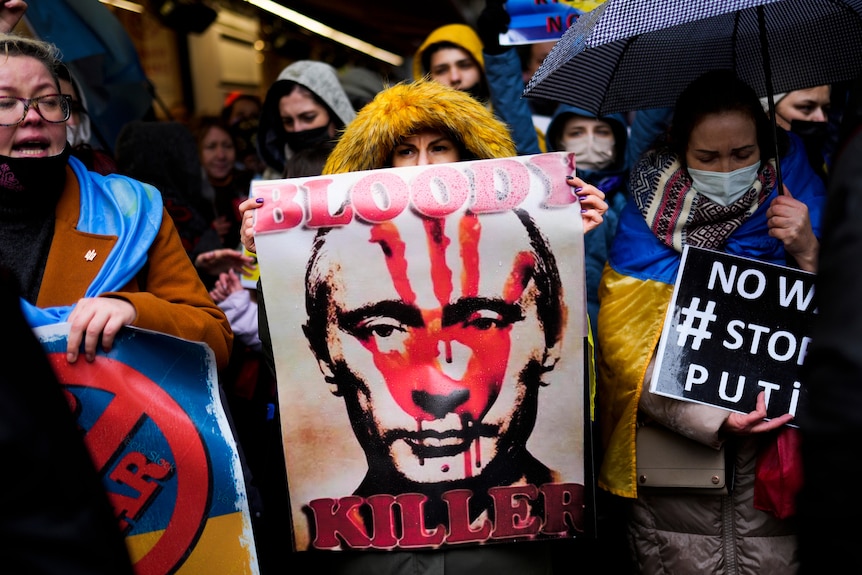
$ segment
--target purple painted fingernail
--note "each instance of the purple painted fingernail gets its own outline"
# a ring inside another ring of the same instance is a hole
[[[586,209],[581,209],[581,213],[584,214],[589,210]]]
[[[577,196],[580,201],[586,200],[588,196],[584,195],[579,195],[581,196]]]
[[[584,189],[581,187],[576,187],[575,189],[574,187],[574,192],[577,193],[581,192]]]
[[[259,197],[255,199],[256,203],[261,204],[265,201],[264,200],[262,197]]]
[[[571,175],[567,175],[569,176],[566,176],[566,180],[572,180],[575,178]]]

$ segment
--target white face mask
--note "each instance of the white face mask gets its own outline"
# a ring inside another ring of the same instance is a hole
[[[717,172],[687,168],[692,180],[694,189],[716,203],[723,206],[729,205],[744,195],[752,186],[756,178],[761,165],[760,160],[753,165],[730,172]]]
[[[90,142],[91,132],[89,118],[82,115],[80,122],[76,125],[66,125],[67,140],[72,146],[76,146],[80,144],[87,144]]]
[[[583,170],[592,171],[596,171],[604,169],[610,166],[615,160],[614,140],[611,138],[596,138],[591,134],[564,140],[565,151],[574,153],[575,157],[576,167]]]

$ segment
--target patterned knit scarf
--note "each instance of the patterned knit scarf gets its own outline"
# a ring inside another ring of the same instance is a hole
[[[751,188],[736,201],[726,206],[715,203],[706,196],[695,191],[689,174],[682,166],[678,156],[667,149],[653,149],[642,156],[632,171],[631,184],[632,197],[653,233],[663,243],[681,253],[684,244],[711,249],[719,249],[730,235],[760,207],[776,184],[776,174],[774,160],[764,164]]]

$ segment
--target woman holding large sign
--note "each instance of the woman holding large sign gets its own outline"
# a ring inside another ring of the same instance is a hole
[[[319,497],[309,504],[316,519],[314,549],[364,549],[370,533],[376,534],[371,547],[397,549],[390,553],[344,551],[326,556],[329,572],[435,572],[479,566],[521,573],[548,573],[549,547],[542,545],[485,545],[480,548],[454,548],[454,544],[489,542],[505,530],[465,533],[463,522],[502,517],[502,509],[484,507],[489,486],[504,491],[530,485],[561,485],[554,467],[527,446],[537,415],[537,401],[552,371],[560,372],[565,361],[557,352],[565,316],[558,264],[533,222],[509,209],[498,215],[472,213],[454,227],[444,225],[445,218],[424,217],[360,227],[374,234],[372,241],[356,241],[348,226],[325,226],[317,233],[307,267],[305,294],[307,321],[301,329],[323,379],[347,409],[352,431],[367,459],[368,472],[348,488],[373,501],[376,494],[424,494],[430,500],[404,524],[430,526],[438,540],[405,546],[406,539],[379,541],[389,529],[378,522],[370,531],[355,528],[340,543]],[[420,81],[384,89],[348,126],[327,161],[325,175],[509,157],[516,153],[505,125],[469,95],[434,82]],[[607,207],[599,190],[574,177],[559,184],[570,201],[577,194],[585,230],[597,226]],[[500,283],[486,280],[472,287],[471,278],[490,278],[500,259],[479,256],[503,236],[502,258],[512,262],[508,249],[517,241],[518,260],[531,270]],[[425,361],[438,347],[440,333],[461,333],[445,351],[446,362]],[[260,207],[263,215],[272,201],[269,195],[262,206],[253,199],[245,202],[244,240],[253,239],[250,207]],[[449,271],[436,247],[425,260],[418,255],[425,245],[456,246]],[[451,505],[439,505],[445,493],[466,493],[457,487],[475,491],[468,510],[447,495]],[[277,297],[268,293],[269,325],[278,330]],[[448,545],[446,552],[403,552],[418,546]],[[544,517],[533,516],[529,522],[537,527],[556,524]],[[438,321],[424,316],[426,308],[441,312]],[[443,372],[455,365],[467,366],[463,373]],[[293,217],[286,202],[281,213],[285,221]],[[368,283],[362,279],[371,269],[377,281]],[[262,267],[262,286],[273,280]],[[459,278],[449,290],[449,278]],[[406,360],[389,362],[398,354]],[[432,270],[430,280],[421,270]]]
[[[778,429],[791,420],[789,413],[767,421],[765,399],[761,393],[754,412],[741,414],[698,403],[679,401],[642,391],[651,379],[656,355],[684,246],[695,246],[782,265],[790,261],[803,270],[815,272],[824,186],[808,165],[802,146],[794,136],[782,143],[781,171],[786,185],[782,194],[776,187],[773,132],[753,90],[728,71],[715,71],[696,80],[679,96],[668,140],[645,152],[632,172],[632,200],[624,210],[599,292],[599,405],[605,454],[598,482],[601,488],[632,501],[627,533],[637,554],[632,559],[644,573],[739,572],[791,573],[797,566],[795,528],[791,521],[764,510],[754,493],[764,487],[754,470],[763,446],[774,444]],[[727,476],[735,475],[735,484],[727,495],[691,494],[665,488],[644,490],[635,455],[643,446],[635,439],[638,427],[655,423],[717,451],[723,444],[729,453]]]

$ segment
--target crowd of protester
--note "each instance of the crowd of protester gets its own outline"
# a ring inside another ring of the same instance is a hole
[[[108,350],[121,327],[130,325],[207,343],[216,355],[219,378],[255,503],[254,531],[264,575],[296,569],[288,547],[290,525],[275,368],[262,290],[240,281],[255,265],[252,182],[393,167],[565,151],[575,154],[576,169],[567,182],[581,203],[584,230],[586,306],[598,383],[595,398],[596,528],[576,542],[540,545],[498,544],[466,549],[387,553],[346,552],[319,559],[330,573],[569,572],[597,561],[617,573],[777,573],[814,572],[818,553],[811,540],[829,541],[837,554],[852,555],[853,541],[803,524],[806,516],[831,527],[840,522],[828,513],[844,503],[826,484],[840,472],[810,473],[797,516],[762,506],[754,494],[761,484],[757,458],[800,432],[809,443],[802,452],[794,440],[792,463],[800,473],[808,458],[822,469],[843,455],[831,447],[844,432],[858,438],[854,384],[860,382],[858,306],[844,299],[859,281],[851,250],[858,247],[858,156],[858,88],[835,91],[828,84],[774,96],[777,132],[773,134],[767,102],[729,71],[708,72],[689,86],[673,107],[600,116],[569,105],[522,98],[523,87],[552,44],[535,44],[540,54],[499,44],[509,23],[503,1],[488,0],[475,26],[453,22],[418,40],[409,78],[383,78],[367,69],[340,71],[324,61],[302,60],[290,63],[262,93],[226,93],[223,108],[187,121],[142,120],[124,125],[117,141],[108,146],[90,121],[81,85],[50,44],[11,33],[28,7],[23,0],[0,2],[0,95],[8,100],[0,110],[0,159],[18,179],[4,178],[1,193],[3,291],[17,294],[31,328],[60,317],[71,324],[68,360],[91,359],[98,345]],[[803,382],[811,388],[812,412],[801,415],[798,430],[788,416],[769,419],[762,401],[747,415],[646,393],[684,246],[703,247],[823,275],[821,313]],[[639,490],[635,477],[636,429],[643,426],[660,426],[714,450],[726,448],[735,485],[728,493],[709,495]],[[152,231],[130,236],[125,227],[95,226],[88,233],[116,235],[129,261],[99,286],[80,277],[62,252],[80,213],[109,209],[121,182],[140,204],[140,212],[126,218],[156,221]],[[81,573],[122,572],[129,567],[112,534],[104,536],[102,560],[85,565],[93,540],[80,543]],[[72,197],[63,177],[93,183],[98,197]],[[831,393],[825,382],[846,384],[846,391]],[[146,200],[151,185],[159,191],[159,203]],[[831,331],[839,323],[848,329],[840,339]],[[34,138],[40,140],[38,155],[28,151]],[[27,202],[27,194],[39,192],[40,203]],[[668,222],[670,210],[683,219]],[[830,105],[848,113],[829,114]]]

